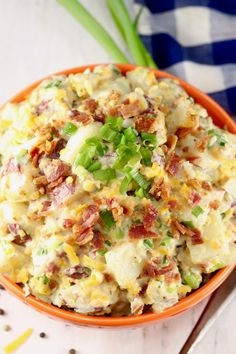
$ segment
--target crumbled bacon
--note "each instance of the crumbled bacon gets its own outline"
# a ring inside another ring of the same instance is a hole
[[[178,271],[174,269],[173,270],[166,273],[165,272],[164,278],[165,276],[165,283],[168,284],[172,283],[173,281],[176,282],[180,280],[180,275]]]
[[[34,167],[38,167],[39,166],[39,162],[42,157],[44,153],[41,150],[40,152],[40,148],[36,146],[31,149],[29,153],[31,162]]]
[[[187,185],[193,187],[194,189],[199,190],[201,187],[201,182],[199,180],[195,179],[190,179],[187,181]]]
[[[53,182],[57,180],[61,177],[65,177],[69,175],[70,169],[71,168],[60,160],[52,160],[46,167],[44,170],[44,173],[49,183]]]
[[[105,115],[102,113],[96,113],[93,117],[95,121],[96,121],[100,122],[104,124],[105,122]],[[113,114],[112,116],[114,116]]]
[[[202,184],[202,188],[206,190],[211,191],[212,189],[212,187],[210,183],[206,181],[203,181]]]
[[[90,98],[83,101],[85,107],[90,113],[94,113],[97,107],[97,102],[93,99]]]
[[[69,229],[67,228],[72,228],[75,223],[76,222],[72,219],[64,219],[63,222],[63,228]]]
[[[31,236],[25,232],[21,226],[19,224],[15,223],[9,223],[8,225],[8,229],[12,236],[14,237],[13,242],[14,243],[21,246],[25,245],[25,243],[31,240]]]
[[[57,140],[54,145],[52,151],[46,155],[48,158],[55,159],[59,159],[60,155],[60,151],[65,147],[67,142],[66,141],[65,139],[61,138]]]
[[[50,207],[52,203],[51,201],[47,200],[43,202],[42,203],[42,207],[41,212],[45,212],[48,211],[48,210]]]
[[[154,132],[156,132],[158,128],[157,119],[152,117],[149,117],[149,115],[144,114],[142,115],[141,115],[135,119],[135,127],[138,132],[156,133]]]
[[[16,162],[15,158],[10,158],[7,162],[5,166],[3,166],[2,172],[2,176],[5,176],[11,173],[19,173],[21,172],[20,165]]]
[[[172,231],[174,236],[177,236],[178,233],[185,234],[186,232],[187,227],[186,227],[182,224],[176,219],[172,219],[171,223]],[[176,232],[177,230],[177,234]]]
[[[79,279],[89,277],[91,273],[91,270],[87,267],[85,267],[80,265],[76,265],[72,267],[65,270],[65,274],[69,277],[73,279]]]
[[[168,134],[167,139],[166,146],[167,144],[168,150],[168,154],[171,154],[175,149],[178,139],[178,137],[176,135],[172,134]]]
[[[72,116],[72,117],[76,122],[81,123],[84,125],[87,125],[93,122],[93,118],[92,116],[87,114],[88,113],[81,112],[75,109],[72,109],[70,112]]]
[[[63,182],[65,178],[63,176],[61,177],[56,180],[52,182],[47,185],[47,191],[49,192],[54,189],[54,188],[58,186]]]
[[[178,207],[178,203],[177,200],[169,200],[168,203],[169,209],[172,210],[177,208]]]
[[[157,210],[152,204],[148,204],[146,207],[145,214],[144,213],[143,223],[145,227],[152,227],[158,215],[158,211]]]
[[[199,204],[199,203],[201,199],[201,198],[198,193],[194,192],[196,191],[191,191],[190,195],[189,196],[188,201],[189,205],[193,207]]]
[[[126,103],[125,105],[123,101],[123,105],[120,108],[121,115],[125,118],[128,118],[136,116],[142,113],[143,112],[143,108],[140,105],[138,100],[135,101],[130,103],[131,102]]]
[[[75,190],[75,186],[74,183],[68,183],[65,181],[58,186],[53,189],[50,193],[53,197],[56,204],[58,206],[64,203],[70,196],[74,194]]]
[[[191,163],[195,165],[198,165],[201,160],[201,157],[197,156],[188,156],[184,158],[186,159],[186,160]]]
[[[95,250],[101,249],[103,247],[104,243],[104,236],[102,235],[100,231],[96,230],[94,230],[93,234],[93,238],[91,242],[91,243]]]
[[[112,275],[108,273],[103,273],[104,278],[106,282],[110,282],[114,280],[114,279]]]
[[[182,149],[183,152],[185,153],[189,152],[189,147],[188,146],[184,146]]]
[[[58,265],[53,262],[49,262],[46,267],[45,271],[49,273],[53,273],[51,274],[57,273],[59,272],[59,268]]]
[[[209,204],[210,208],[215,209],[213,210],[217,210],[219,207],[219,201],[215,200],[211,201]]]
[[[121,214],[122,216],[123,212],[123,207],[121,206],[120,205],[115,198],[110,198],[112,199],[106,199],[106,202],[109,209],[112,212],[114,220],[117,221],[119,220]]]
[[[149,192],[156,200],[159,200],[161,198],[164,200],[168,199],[170,195],[170,189],[166,182],[165,184],[163,177],[158,179],[155,179]]]
[[[79,225],[74,225],[73,228],[73,233],[75,234],[76,238],[76,243],[81,246],[82,245],[84,245],[89,242],[93,239],[93,231],[91,227],[89,227],[81,232],[81,227],[80,229],[79,227],[77,232],[76,227]]]
[[[142,224],[138,224],[140,225],[132,225],[129,230],[129,237],[132,239],[152,238],[157,238],[158,236],[158,234],[150,230],[146,229],[144,225]]]
[[[209,136],[207,135],[205,136],[204,136],[201,140],[196,143],[196,147],[199,151],[204,152],[207,146],[209,140]]]
[[[200,244],[204,242],[202,238],[201,231],[195,228],[190,228],[180,223],[175,219],[172,219],[171,225],[173,234],[174,238],[175,237],[180,233],[184,235],[189,236],[193,245]]]
[[[201,244],[204,243],[200,230],[196,229],[193,230],[193,235],[189,236],[191,237],[191,241],[193,245]]]
[[[181,168],[182,160],[176,153],[173,153],[170,157],[167,163],[166,167],[166,171],[168,171],[172,176],[176,176]]]
[[[154,259],[147,261],[146,267],[145,271],[146,270],[147,275],[151,277],[151,278],[155,278],[159,276],[163,275],[173,270],[174,266],[172,261],[171,261],[169,257],[168,261],[169,261],[168,265],[164,266],[162,266],[162,259],[160,258],[154,258]]]
[[[41,114],[48,108],[50,100],[43,100],[36,108],[36,114],[39,115]]]
[[[175,135],[177,135],[179,139],[181,139],[190,134],[193,132],[193,128],[186,128],[182,127],[184,128],[178,128],[176,132],[175,131]]]
[[[88,227],[92,226],[96,223],[99,218],[99,214],[98,209],[96,205],[90,205],[84,210],[83,214],[82,219],[83,217],[84,224]]]

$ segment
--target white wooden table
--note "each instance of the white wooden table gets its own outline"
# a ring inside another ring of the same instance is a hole
[[[109,62],[109,57],[91,37],[53,0],[0,0],[0,103],[2,103],[25,86],[46,75],[67,68],[90,63],[100,63]],[[30,339],[16,352],[20,354],[60,354],[67,353],[70,348],[75,348],[79,354],[177,354],[200,314],[206,302],[200,304],[190,311],[174,319],[141,329],[125,330],[97,330],[85,328],[80,328],[52,320],[36,312],[3,291],[0,291],[0,308],[5,308],[6,316],[0,316],[0,350],[2,354],[2,347],[30,326],[34,331]],[[215,324],[195,350],[193,354],[236,354],[236,348],[234,335],[236,307],[236,301],[234,301]],[[122,42],[111,20],[102,0],[84,0],[87,6],[103,23],[122,47]],[[2,326],[8,323],[13,329],[9,332],[4,332]],[[38,334],[44,330],[47,334],[47,338],[41,339]]]

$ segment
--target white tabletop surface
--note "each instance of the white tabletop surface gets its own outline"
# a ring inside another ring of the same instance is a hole
[[[7,99],[32,82],[44,76],[62,69],[93,63],[110,62],[109,57],[97,43],[53,0],[0,0],[0,103],[4,103]],[[33,333],[29,340],[16,352],[20,354],[62,354],[67,353],[70,348],[75,348],[79,354],[177,354],[197,320],[207,301],[204,301],[193,309],[176,318],[141,329],[125,330],[97,330],[69,325],[50,319],[34,311],[11,296],[4,291],[0,291],[0,308],[5,308],[6,316],[0,316],[0,353],[3,353],[3,347],[13,339],[29,328],[33,328]],[[194,354],[236,354],[236,349],[234,332],[236,323],[236,299],[228,307],[194,351]],[[103,0],[86,0],[82,1],[103,23],[121,46],[122,42],[110,19]],[[4,332],[2,327],[8,323],[13,329],[9,332]],[[44,330],[47,334],[47,338],[41,339],[38,334]]]

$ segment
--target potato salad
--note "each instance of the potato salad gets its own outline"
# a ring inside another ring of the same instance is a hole
[[[43,81],[21,103],[7,103],[0,112],[0,272],[22,286],[26,295],[32,294],[39,299],[65,309],[88,315],[122,316],[137,315],[147,312],[160,312],[176,303],[206,282],[213,272],[230,264],[236,260],[236,136],[215,126],[205,109],[193,100],[176,81],[169,79],[157,79],[151,70],[139,67],[124,74],[114,65],[102,65],[82,73],[51,77]]]

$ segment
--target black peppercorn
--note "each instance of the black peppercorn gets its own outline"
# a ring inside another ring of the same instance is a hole
[[[4,315],[5,313],[6,312],[2,309],[0,309],[0,315]]]
[[[42,332],[38,335],[42,338],[45,338],[46,337],[46,333]]]
[[[69,354],[76,354],[76,350],[74,349],[70,349],[69,352]]]

